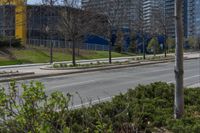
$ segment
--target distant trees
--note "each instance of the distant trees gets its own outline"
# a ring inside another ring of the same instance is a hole
[[[197,45],[199,51],[200,49],[200,36],[198,34],[197,36]]]
[[[136,32],[131,32],[131,38],[130,45],[128,49],[129,52],[136,53],[137,51],[137,39]]]
[[[191,49],[196,50],[194,49],[198,49],[198,41],[197,37],[193,36],[190,36],[188,39],[188,43]]]
[[[142,47],[143,55],[143,59],[146,59],[146,50],[145,41],[146,43],[145,38],[145,32],[146,34],[145,27],[145,21],[143,15],[144,14],[141,14],[141,18],[137,20],[136,21],[132,26],[135,30],[136,33],[139,33],[142,39]]]
[[[155,57],[157,52],[158,53],[160,49],[160,46],[157,38],[155,37],[153,37],[148,44],[148,48],[149,50],[153,50],[153,51]]]
[[[155,24],[154,22],[154,27],[157,27],[151,30],[155,31],[156,29],[157,33],[157,34],[162,35],[164,38],[163,46],[165,57],[167,56],[167,47],[168,49],[167,41],[166,43],[168,36],[169,38],[168,34],[167,29],[170,23],[169,21],[173,21],[173,18],[170,18],[170,16],[167,16],[164,10],[164,9],[163,5],[164,7],[162,0],[158,0],[162,6],[156,7],[158,8],[156,12],[155,10],[153,13],[153,15],[156,20]]]
[[[173,49],[175,49],[175,39],[171,37],[167,37],[166,41],[166,45],[168,49],[168,52]]]
[[[115,47],[115,51],[121,53],[123,52],[123,32],[121,31],[117,31],[116,36],[116,42]]]

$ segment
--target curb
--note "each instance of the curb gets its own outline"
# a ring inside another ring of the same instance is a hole
[[[161,61],[145,62],[133,64],[112,66],[99,68],[93,68],[81,70],[74,71],[68,72],[55,73],[51,74],[34,75],[29,76],[25,76],[13,78],[0,80],[0,83],[13,81],[14,80],[18,81],[23,80],[35,79],[39,78],[48,77],[59,76],[64,75],[68,75],[80,73],[92,72],[99,71],[108,70],[115,69],[126,68],[130,67],[143,66],[155,64],[165,63],[169,62],[173,62],[175,60],[164,60],[166,61]],[[196,57],[192,58],[186,58],[183,60],[188,60],[199,59],[199,57]]]
[[[0,83],[13,81],[13,80],[17,81],[21,80],[25,80],[34,79],[46,77],[51,77],[55,76],[68,75],[80,73],[92,72],[99,71],[107,70],[116,69],[131,67],[140,66],[155,64],[162,63],[166,63],[162,61],[158,61],[160,62],[151,62],[142,64],[138,63],[138,64],[125,65],[115,66],[109,67],[95,68],[83,70],[68,72],[57,73],[51,74],[34,75],[32,76],[26,76],[13,78],[0,80]]]
[[[23,67],[27,67],[36,66],[40,66],[49,65],[49,63],[40,63],[36,64],[30,64],[16,65],[12,65],[4,66],[0,66],[0,69],[12,68]]]
[[[36,73],[33,72],[25,72],[21,73],[16,73],[4,74],[0,75],[0,78],[6,77],[19,76],[33,75]]]
[[[48,68],[50,67],[44,68],[39,68],[42,70],[84,70],[97,68],[101,69],[99,68],[109,67],[118,66],[122,66],[123,64],[104,64],[106,65],[100,65],[88,67],[76,67],[62,68]],[[130,62],[129,64],[125,64],[123,65],[131,65],[141,63],[138,61],[134,61],[136,62]]]

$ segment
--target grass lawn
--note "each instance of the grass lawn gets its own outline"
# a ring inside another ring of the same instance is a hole
[[[0,66],[9,65],[21,64],[32,63],[45,63],[49,62],[50,57],[49,54],[49,50],[47,49],[42,49],[31,48],[27,49],[8,49],[9,52],[5,55],[0,53]],[[108,58],[108,51],[92,51],[80,50],[79,56],[77,56],[77,59],[91,59],[104,58]],[[55,49],[53,52],[53,60],[56,61],[70,61],[72,57],[71,56],[71,51],[66,49]],[[116,53],[117,52],[112,52],[112,57],[120,57],[125,56],[129,56],[131,55]]]

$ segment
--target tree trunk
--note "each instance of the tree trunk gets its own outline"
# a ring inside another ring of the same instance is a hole
[[[154,50],[154,58],[156,55],[156,45],[155,43],[153,47],[155,48],[153,48]]]
[[[50,43],[50,64],[54,63],[53,62],[53,42],[51,38]]]
[[[112,42],[110,40],[109,47],[109,64],[112,64]]]
[[[164,46],[163,44],[164,48],[164,56],[167,57],[167,45],[166,41],[167,37],[166,29],[165,29],[164,42]]]
[[[73,66],[76,66],[76,45],[75,47],[76,43],[74,39],[72,41],[72,62]]]
[[[77,54],[78,58],[80,55],[80,44],[78,42],[78,48],[77,51],[78,49]]]
[[[175,118],[178,119],[182,117],[184,113],[184,98],[183,81],[183,76],[184,72],[183,63],[183,29],[182,10],[183,0],[176,0],[175,3],[176,4],[175,7],[176,26],[176,48],[175,71],[175,81],[176,79],[175,92],[174,115]]]
[[[145,41],[144,31],[142,29],[142,41],[143,53],[143,58],[145,61],[146,57],[146,54]]]

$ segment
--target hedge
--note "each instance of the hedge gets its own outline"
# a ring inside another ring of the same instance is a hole
[[[48,96],[44,93],[44,87],[42,83],[36,82],[37,83],[32,82],[28,85],[23,85],[19,87],[14,83],[10,83],[10,88],[4,88],[0,90],[0,132],[21,133],[25,132],[34,133],[55,133],[60,132],[69,133],[116,133],[153,132],[178,132],[182,133],[186,132],[195,133],[200,131],[200,88],[185,89],[185,115],[182,119],[178,120],[173,119],[174,86],[175,85],[161,82],[158,82],[147,85],[140,85],[133,89],[129,89],[127,93],[117,95],[110,101],[76,109],[70,109],[69,105],[72,95],[59,92],[55,92]],[[19,94],[19,88],[23,88],[23,91]]]

